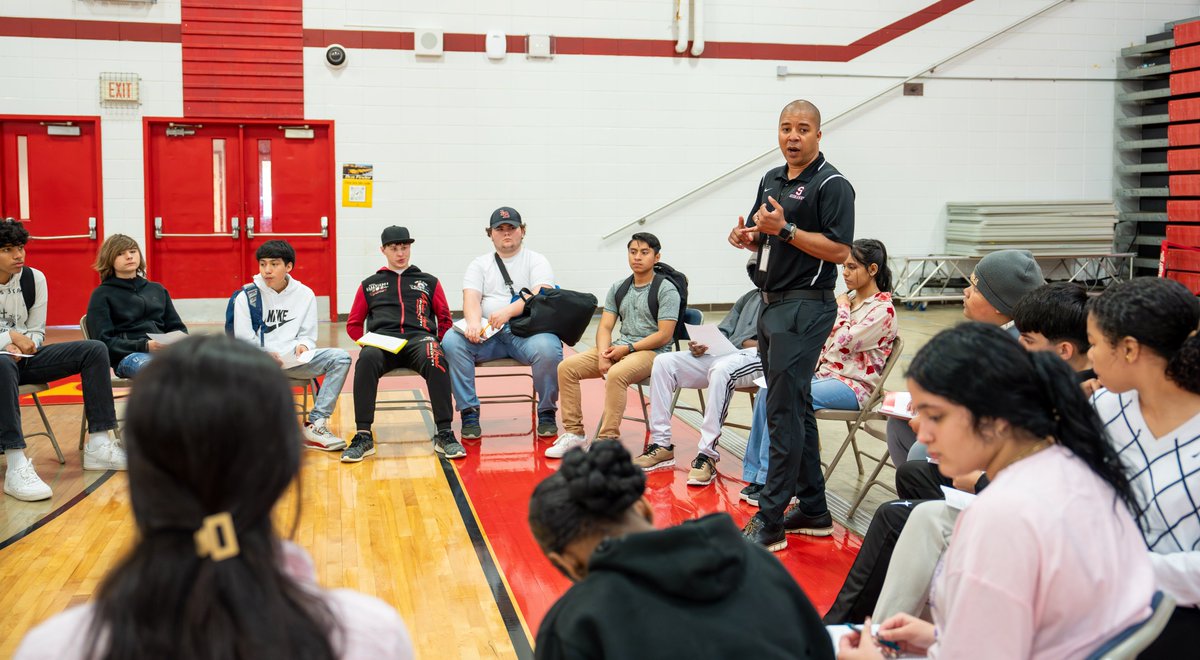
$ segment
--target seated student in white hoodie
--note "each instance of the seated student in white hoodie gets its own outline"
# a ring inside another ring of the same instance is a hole
[[[255,251],[261,273],[234,298],[234,316],[233,333],[236,338],[252,343],[270,354],[283,366],[285,356],[295,355],[301,362],[285,368],[286,376],[298,379],[325,377],[314,398],[313,408],[304,429],[305,446],[325,451],[342,451],[347,443],[326,427],[351,366],[351,358],[346,351],[336,348],[316,348],[317,330],[316,298],[312,290],[289,275],[295,264],[295,251],[287,241],[272,240],[264,243]],[[258,290],[260,321],[256,328],[251,312],[247,288],[255,286]]]

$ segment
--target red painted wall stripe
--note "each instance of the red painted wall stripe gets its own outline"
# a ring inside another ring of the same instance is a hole
[[[708,41],[701,59],[721,59],[847,62],[884,45],[974,1],[972,0],[940,0],[846,45],[820,44],[794,44]],[[172,24],[0,17],[0,37],[22,37],[159,42],[181,42],[181,26]],[[559,55],[584,55],[682,58],[692,56],[675,54],[673,40],[662,40],[556,36],[555,53]],[[413,50],[414,33],[309,28],[302,31],[302,46],[322,48],[332,43],[339,43],[349,48],[392,50]],[[451,52],[484,52],[484,34],[445,33],[444,50]],[[269,6],[242,5],[237,8],[249,11],[291,6],[300,0],[272,0]],[[508,36],[508,50],[512,53],[525,53],[524,36]],[[188,0],[184,6],[213,7],[213,1]]]

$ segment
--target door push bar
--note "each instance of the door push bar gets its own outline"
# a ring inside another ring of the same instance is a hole
[[[262,237],[315,237],[328,238],[328,217],[323,215],[320,219],[321,232],[308,233],[255,233],[254,228],[255,219],[251,215],[247,220],[246,234],[248,238],[252,239],[257,236]]]
[[[189,237],[208,238],[221,236],[221,233],[162,233],[162,217],[155,217],[154,222],[154,233],[156,239],[161,239],[165,237],[173,238],[182,237]],[[235,240],[239,238],[240,234],[240,225],[239,218],[235,216],[231,218],[231,238]]]
[[[36,236],[31,235],[29,239],[40,240],[56,240],[79,239],[84,239],[95,240],[97,237],[97,219],[94,217],[89,217],[88,222],[88,234],[72,235]],[[17,219],[9,217],[4,220],[14,223]]]

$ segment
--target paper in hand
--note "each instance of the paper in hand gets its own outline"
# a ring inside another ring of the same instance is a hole
[[[168,333],[148,333],[147,337],[151,340],[163,345],[169,345],[187,338],[187,334],[181,331],[176,330]]]
[[[708,347],[706,353],[715,357],[719,357],[736,353],[738,349],[720,332],[716,324],[695,325],[685,324],[690,340],[695,343]]]

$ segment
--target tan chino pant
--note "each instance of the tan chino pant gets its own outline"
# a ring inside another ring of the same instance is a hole
[[[619,428],[625,410],[628,387],[649,378],[656,353],[652,351],[642,351],[632,353],[614,364],[609,370],[606,379],[603,423],[597,438],[615,438],[620,436]],[[601,377],[597,349],[592,349],[563,359],[558,368],[560,406],[564,431],[586,437],[583,423],[580,380]]]

